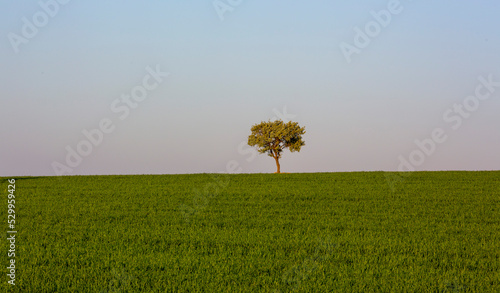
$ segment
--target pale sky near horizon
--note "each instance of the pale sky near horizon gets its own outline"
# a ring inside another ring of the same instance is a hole
[[[395,171],[402,165],[418,170],[500,170],[500,1],[281,1],[244,0],[168,1],[42,1],[1,1],[0,20],[0,100],[0,176],[56,175],[54,164],[74,175],[93,174],[161,174],[217,172],[275,172],[274,160],[264,155],[252,156],[246,143],[252,124],[283,116],[306,127],[305,145],[300,153],[285,152],[281,162],[282,172]],[[101,142],[93,146],[82,131],[98,128],[102,119],[111,123]],[[67,162],[68,149],[78,150],[87,152],[79,161]],[[120,100],[122,95],[137,96],[146,87],[147,97],[138,102]],[[84,149],[87,142],[93,149]]]

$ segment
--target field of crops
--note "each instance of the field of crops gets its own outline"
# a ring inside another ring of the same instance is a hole
[[[490,172],[414,172],[404,176],[381,172],[282,174],[230,174],[38,177],[16,177],[16,286],[9,285],[5,273],[0,288],[0,292],[500,292],[500,171]],[[6,240],[0,247],[4,268],[8,265]],[[6,195],[7,178],[1,178],[2,189]]]

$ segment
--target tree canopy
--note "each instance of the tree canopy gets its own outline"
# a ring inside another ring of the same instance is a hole
[[[275,121],[264,121],[251,127],[251,134],[248,138],[248,145],[257,147],[259,153],[265,153],[269,156],[274,158],[277,166],[277,173],[280,173],[280,167],[279,160],[281,157],[283,151],[287,148],[292,152],[299,152],[301,148],[305,143],[302,139],[302,135],[305,134],[305,127],[300,127],[297,122],[289,122],[285,123],[279,119]]]

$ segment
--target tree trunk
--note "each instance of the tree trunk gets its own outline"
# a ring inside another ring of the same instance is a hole
[[[280,173],[280,166],[278,157],[274,157],[276,162],[277,168],[277,172],[275,173]]]

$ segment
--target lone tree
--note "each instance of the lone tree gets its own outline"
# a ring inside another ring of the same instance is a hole
[[[253,146],[257,146],[258,152],[267,154],[275,159],[277,169],[276,173],[280,173],[280,167],[279,160],[281,157],[283,150],[287,148],[292,152],[296,151],[298,152],[305,143],[302,139],[302,135],[305,134],[305,127],[300,127],[297,122],[291,122],[285,123],[279,119],[275,121],[261,122],[262,123],[253,125],[251,129],[252,134],[248,138],[248,145]]]

